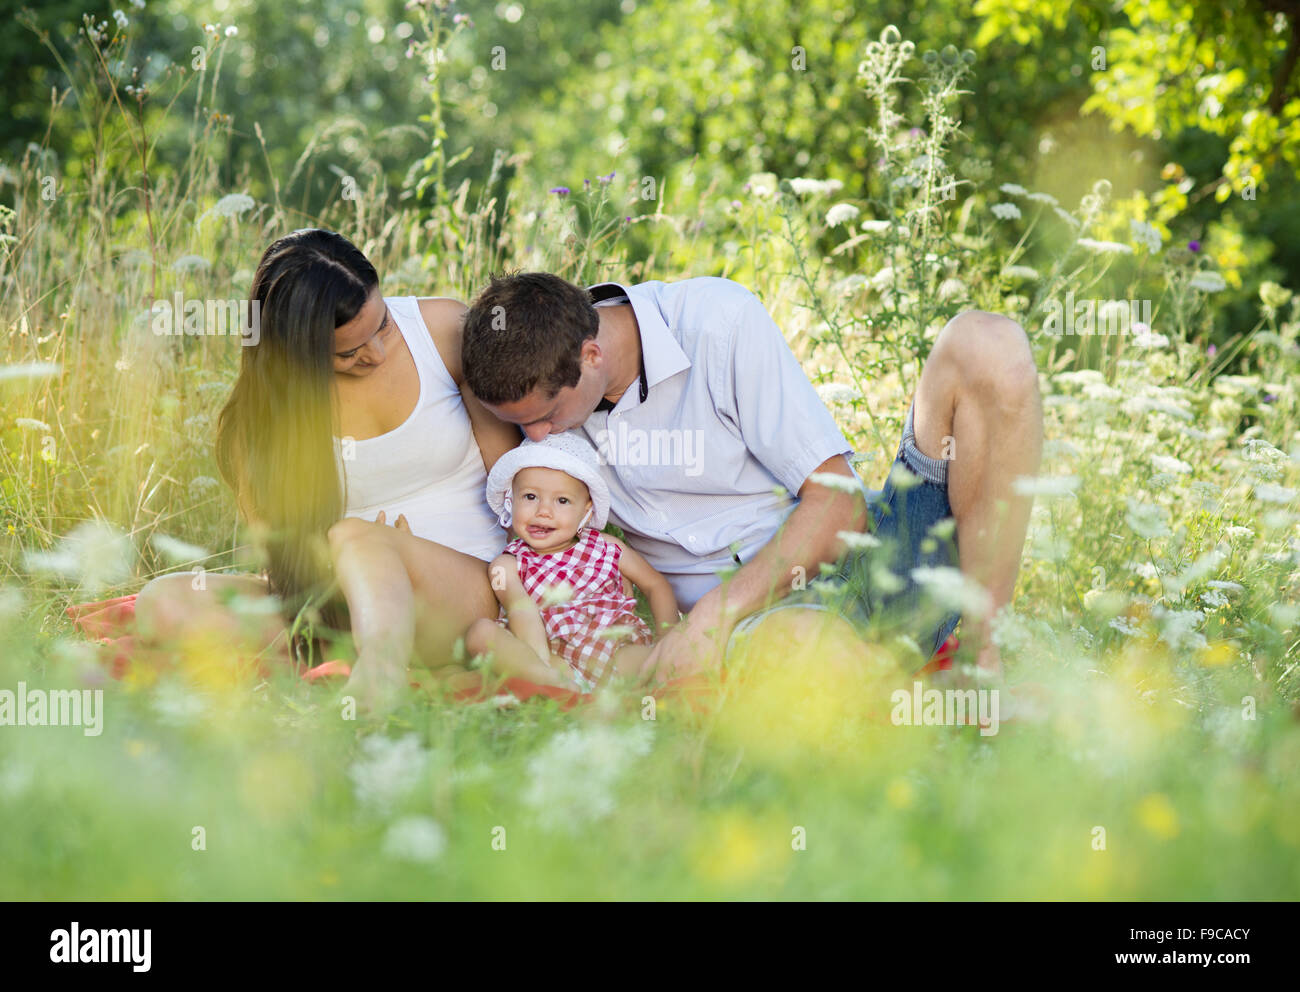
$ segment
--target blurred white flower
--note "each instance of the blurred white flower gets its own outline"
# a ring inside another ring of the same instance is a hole
[[[1169,343],[1169,337],[1152,331],[1145,325],[1141,325],[1146,330],[1138,330],[1138,325],[1134,325],[1134,344],[1138,347],[1147,349],[1158,350],[1166,348]]]
[[[211,268],[211,264],[205,257],[189,254],[179,258],[172,264],[171,269],[176,272],[181,273],[195,271],[206,271]]]
[[[938,288],[938,296],[941,301],[966,298],[968,294],[968,289],[965,283],[959,279],[954,277],[945,279],[941,282]]]
[[[205,549],[200,547],[164,534],[156,533],[151,537],[151,543],[160,554],[173,565],[194,563],[206,560],[209,556]]]
[[[991,206],[991,212],[997,217],[1004,220],[1013,219],[1020,219],[1022,215],[1018,206],[1011,203],[998,203]]]
[[[125,29],[128,27],[129,21],[126,15],[122,11],[114,9],[112,13],[113,18],[117,25],[121,29]]]
[[[1054,206],[1054,211],[1061,220],[1073,227],[1079,227],[1081,222],[1066,210],[1058,206]]]
[[[0,381],[23,379],[48,378],[59,374],[63,370],[60,364],[45,362],[28,362],[19,364],[0,366]]]
[[[1130,528],[1139,536],[1147,540],[1170,536],[1171,532],[1168,525],[1169,512],[1166,507],[1144,503],[1129,498],[1126,520]]]
[[[1056,207],[1059,201],[1050,194],[1042,192],[1032,192],[1026,194],[1026,198],[1033,201],[1043,203],[1051,206]]]
[[[1296,489],[1265,483],[1260,483],[1254,486],[1254,496],[1262,502],[1284,505],[1291,504],[1297,497],[1298,493]]]
[[[1229,601],[1226,595],[1222,592],[1218,590],[1213,590],[1203,593],[1200,597],[1200,601],[1208,607],[1215,609],[1229,605]]]
[[[999,186],[1000,191],[1009,195],[1025,196],[1028,192],[1024,187],[1013,183],[1004,183]]]
[[[1166,642],[1176,652],[1201,649],[1205,647],[1207,643],[1205,636],[1194,629],[1204,621],[1205,617],[1204,613],[1198,610],[1163,610],[1158,607],[1156,613],[1161,625],[1160,639]]]
[[[862,222],[858,227],[863,233],[876,234],[884,233],[890,230],[893,224],[889,221],[870,219]]]
[[[1112,241],[1098,240],[1090,238],[1079,238],[1076,243],[1078,246],[1100,254],[1132,254],[1132,248],[1127,245]]]
[[[1125,636],[1132,637],[1140,635],[1141,631],[1139,626],[1134,623],[1131,619],[1125,616],[1118,616],[1109,621],[1108,626]]]
[[[970,619],[977,619],[988,615],[992,604],[991,596],[979,583],[967,576],[958,569],[946,566],[912,568],[910,573],[914,581],[921,585],[939,605],[957,612]]]
[[[1235,540],[1252,540],[1255,536],[1255,532],[1250,528],[1236,525],[1232,525],[1225,528],[1224,534],[1230,539]]]
[[[836,535],[849,549],[855,551],[870,550],[880,546],[882,542],[873,535],[865,532],[847,531],[838,531]]]
[[[1156,454],[1151,457],[1151,463],[1158,471],[1176,474],[1189,474],[1192,470],[1192,466],[1186,462],[1171,456]]]
[[[1147,223],[1132,218],[1130,222],[1130,232],[1134,241],[1145,247],[1152,253],[1156,253],[1160,251],[1163,245],[1163,237],[1157,228]]]
[[[524,802],[535,810],[540,823],[546,828],[576,831],[586,823],[608,816],[615,807],[614,788],[636,759],[650,753],[652,740],[648,722],[639,722],[627,728],[603,725],[571,729],[556,734],[529,760],[527,774],[529,785],[523,797]]]
[[[817,392],[822,401],[828,405],[837,404],[849,404],[859,399],[861,394],[854,388],[846,384],[831,382],[817,387]]]
[[[776,194],[778,185],[776,174],[768,172],[755,174],[750,176],[746,184],[749,192],[755,199],[768,199]]]
[[[358,803],[381,810],[387,810],[413,791],[419,783],[429,762],[430,754],[420,743],[417,735],[411,734],[395,740],[380,734],[373,734],[361,740],[361,756],[354,762],[349,771]]]
[[[423,863],[435,862],[445,850],[447,841],[444,830],[436,821],[424,816],[407,816],[394,821],[387,830],[382,845],[383,853],[395,859]]]
[[[69,534],[59,539],[52,552],[30,551],[24,554],[25,567],[30,572],[77,579],[80,586],[92,592],[123,582],[130,576],[135,556],[135,549],[129,538],[115,527],[103,521],[88,521],[79,525]]]
[[[1216,272],[1206,270],[1196,273],[1189,281],[1189,287],[1207,293],[1219,292],[1226,288],[1226,283],[1222,276]]]
[[[858,217],[860,212],[857,206],[847,203],[837,203],[826,212],[826,222],[829,227],[835,227],[853,221]]]
[[[237,217],[255,207],[255,202],[251,196],[235,193],[221,197],[211,209],[211,213],[225,217]]]
[[[1002,268],[1002,275],[1014,279],[1035,280],[1039,278],[1039,274],[1037,270],[1031,267],[1022,265],[1009,265]]]
[[[44,422],[36,419],[21,417],[15,419],[16,426],[28,430],[46,433],[51,432],[52,428]]]
[[[862,493],[861,483],[855,478],[832,472],[823,472],[821,473],[813,473],[807,480],[832,490],[854,494]]]
[[[796,195],[819,195],[833,193],[842,188],[842,182],[834,179],[822,180],[801,177],[790,180],[790,187]]]
[[[231,25],[226,28],[224,33],[226,37],[230,38],[238,35],[238,29],[235,25]]]

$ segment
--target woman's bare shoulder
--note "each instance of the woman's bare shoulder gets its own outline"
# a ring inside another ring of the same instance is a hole
[[[462,380],[461,357],[461,341],[464,315],[468,308],[463,302],[450,298],[433,297],[418,299],[421,315],[439,353],[458,386]]]

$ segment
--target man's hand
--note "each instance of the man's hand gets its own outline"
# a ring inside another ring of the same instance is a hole
[[[703,614],[698,606],[685,620],[665,633],[654,646],[642,669],[655,681],[661,682],[719,668],[723,660],[726,646],[733,625],[723,623],[721,619],[706,608]]]

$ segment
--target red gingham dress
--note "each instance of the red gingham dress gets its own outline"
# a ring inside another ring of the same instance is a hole
[[[552,652],[566,660],[575,680],[584,691],[595,689],[616,649],[626,643],[649,644],[654,640],[649,626],[636,614],[636,600],[624,594],[620,569],[621,547],[604,539],[595,528],[585,528],[579,542],[566,551],[550,554],[539,554],[520,538],[510,541],[503,551],[516,557],[521,583],[538,606]],[[545,593],[558,587],[565,582],[574,592],[566,602],[544,605]],[[602,633],[611,627],[629,627],[630,631],[611,636]]]

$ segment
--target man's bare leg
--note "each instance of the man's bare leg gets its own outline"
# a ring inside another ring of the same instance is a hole
[[[1011,318],[970,310],[957,316],[942,330],[923,369],[915,400],[914,425],[920,453],[933,458],[948,457],[948,494],[956,525],[958,553],[962,572],[989,592],[992,606],[988,617],[971,618],[966,630],[974,643],[980,668],[1000,675],[1001,658],[990,636],[992,616],[1012,600],[1033,500],[1015,493],[1013,483],[1018,476],[1035,476],[1039,470],[1043,438],[1042,409],[1035,362],[1024,330]]]
[[[288,658],[288,641],[286,625],[270,599],[270,591],[265,579],[254,575],[180,572],[156,577],[141,589],[135,604],[136,627],[144,642],[157,645],[183,645],[186,641],[200,640],[232,646],[237,655],[257,655],[269,650]],[[241,599],[247,608],[242,609],[228,599],[233,595]]]

